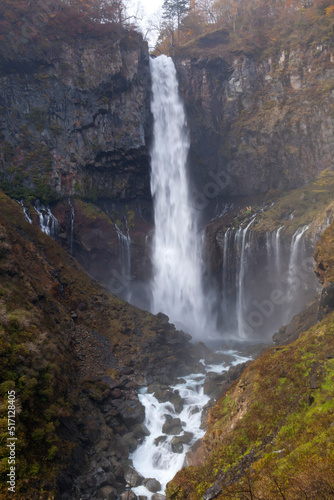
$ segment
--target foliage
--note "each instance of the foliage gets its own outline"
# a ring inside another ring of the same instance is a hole
[[[221,499],[231,499],[252,498],[260,500],[286,498],[320,498],[318,493],[322,491],[322,498],[330,498],[334,490],[333,472],[334,458],[332,423],[334,411],[333,382],[334,378],[334,315],[332,314],[289,346],[270,349],[250,366],[210,412],[207,435],[204,439],[205,460],[202,466],[188,468],[180,471],[168,487],[169,498],[193,500],[200,499],[209,486],[216,482],[222,491],[214,498]]]
[[[286,48],[304,44],[310,45],[313,41],[320,44],[322,40],[334,45],[333,27],[334,23],[333,6],[331,0],[310,0],[306,2],[299,0],[283,0],[278,2],[274,0],[198,0],[182,21],[179,36],[180,44],[186,44],[200,35],[218,30],[224,30],[229,33],[230,51],[243,51],[257,53],[272,50],[282,50],[282,45]],[[162,47],[167,35],[162,31],[156,48],[157,52],[161,51]],[[171,53],[173,48],[169,45],[166,49]]]

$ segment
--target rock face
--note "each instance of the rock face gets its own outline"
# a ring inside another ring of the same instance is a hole
[[[34,190],[36,197],[49,187],[57,195],[78,195],[89,199],[106,198],[121,199],[150,198],[147,144],[151,125],[149,106],[150,84],[149,60],[147,46],[138,34],[125,32],[117,36],[105,37],[99,40],[79,37],[71,43],[64,42],[56,58],[52,58],[52,51],[44,55],[44,60],[35,60],[33,52],[26,56],[25,64],[21,63],[18,69],[16,59],[6,61],[1,67],[0,84],[0,98],[3,141],[1,145],[1,169],[4,181],[12,188],[19,182],[23,188]]]
[[[54,46],[47,43],[42,47],[38,41],[18,40],[25,45],[25,50],[11,50],[12,44],[3,44],[0,50],[0,113],[1,123],[0,160],[0,184],[11,197],[28,201],[38,200],[51,208],[58,221],[58,241],[83,265],[87,272],[109,287],[115,293],[125,296],[127,286],[131,280],[149,272],[146,268],[145,238],[151,227],[151,204],[149,164],[149,143],[151,135],[150,92],[150,75],[148,47],[137,32],[116,29],[102,36],[80,35],[57,38]],[[127,236],[131,239],[131,269],[124,268],[124,242]],[[49,0],[45,9],[41,6],[43,13],[40,29],[56,15]]]
[[[229,196],[262,193],[272,189],[291,189],[310,181],[321,171],[333,164],[334,123],[327,110],[333,107],[333,94],[328,90],[334,75],[334,66],[329,49],[322,45],[303,52],[283,51],[276,56],[256,58],[248,55],[236,56],[228,52],[228,40],[218,33],[210,35],[210,44],[203,55],[200,45],[204,38],[195,43],[191,50],[184,48],[175,57],[181,90],[186,106],[191,139],[190,162],[199,208],[219,192]],[[323,88],[323,96],[320,100],[312,90],[313,85]]]

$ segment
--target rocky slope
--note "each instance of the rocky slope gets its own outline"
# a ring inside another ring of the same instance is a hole
[[[1,428],[1,498],[10,498],[13,493],[7,491],[8,456],[7,441],[7,409],[8,391],[15,391],[16,461],[16,496],[22,498],[114,498],[125,490],[125,476],[129,453],[145,437],[144,412],[137,398],[137,387],[155,382],[162,384],[172,383],[176,377],[193,370],[204,352],[189,343],[189,336],[174,329],[164,315],[153,316],[147,312],[138,310],[112,295],[85,274],[75,261],[53,240],[25,220],[20,206],[0,192],[0,276],[1,416],[3,424]]]

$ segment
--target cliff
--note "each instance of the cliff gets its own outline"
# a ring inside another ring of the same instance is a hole
[[[227,196],[252,195],[266,192],[273,189],[286,190],[298,187],[311,181],[323,170],[331,167],[333,160],[332,146],[334,133],[332,116],[333,104],[334,66],[331,45],[322,42],[323,32],[319,33],[318,40],[307,40],[306,27],[301,28],[296,24],[295,33],[303,29],[298,43],[290,30],[286,40],[269,41],[265,48],[247,49],[247,40],[241,41],[237,50],[233,43],[232,33],[220,30],[199,38],[176,50],[175,57],[180,83],[180,88],[186,106],[191,138],[190,168],[198,199],[210,200],[220,194]]]
[[[1,120],[0,163],[0,186],[13,198],[24,201],[35,225],[40,223],[35,211],[36,203],[43,204],[42,214],[49,205],[58,222],[58,229],[53,236],[84,265],[88,272],[108,286],[113,281],[115,272],[121,274],[113,288],[124,288],[124,273],[120,272],[122,255],[119,239],[124,235],[132,239],[132,279],[144,273],[145,236],[151,228],[151,200],[149,174],[149,145],[151,133],[150,96],[150,74],[148,49],[140,34],[114,23],[97,23],[85,18],[82,12],[56,3],[38,1],[33,7],[23,2],[8,18],[8,22],[1,21],[2,41],[0,52],[0,116]],[[6,9],[6,1],[0,9]]]

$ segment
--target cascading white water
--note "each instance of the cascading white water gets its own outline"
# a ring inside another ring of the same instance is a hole
[[[202,260],[196,213],[191,204],[186,168],[187,157],[189,148],[189,140],[184,109],[179,96],[176,72],[172,59],[163,55],[151,61],[153,98],[151,107],[154,119],[154,141],[151,153],[151,189],[154,200],[155,232],[153,242],[153,274],[152,290],[153,302],[151,308],[154,313],[161,311],[167,314],[172,322],[198,337],[203,334],[206,324],[206,312],[202,281]]]
[[[225,232],[222,248],[223,252],[222,261],[222,288],[221,327],[225,335],[245,339],[269,337],[285,324],[306,305],[311,298],[316,289],[316,282],[312,268],[308,262],[304,239],[307,226],[299,228],[293,236],[290,244],[285,243],[282,237],[283,226],[271,232],[266,232],[265,247],[262,240],[257,238],[251,227],[252,219],[247,226],[236,229],[230,228]]]
[[[247,269],[247,257],[245,254],[246,249],[247,237],[248,233],[247,232],[249,228],[254,221],[257,216],[253,216],[250,221],[245,228],[241,228],[237,231],[236,238],[237,245],[239,256],[239,269],[236,275],[237,287],[237,305],[236,309],[237,321],[237,333],[240,338],[247,338],[247,334],[248,328],[246,327],[245,314],[245,296],[244,283],[245,273]],[[251,249],[251,245],[248,245],[250,249]]]
[[[302,246],[303,242],[303,236],[308,229],[307,225],[300,228],[293,234],[291,242],[290,256],[288,270],[288,277],[287,282],[288,286],[287,297],[288,297],[287,304],[285,320],[287,322],[291,320],[293,315],[293,301],[296,289],[296,276],[298,276],[298,271],[297,267],[303,257],[303,250]]]
[[[40,229],[46,234],[50,236],[54,239],[56,239],[58,231],[58,221],[51,211],[49,207],[46,207],[38,202],[37,202],[34,208],[37,213],[39,217],[39,221]]]
[[[19,201],[20,200],[16,200],[22,207],[25,218],[25,220],[31,224],[32,224],[32,220],[30,216],[29,212],[23,200]]]

